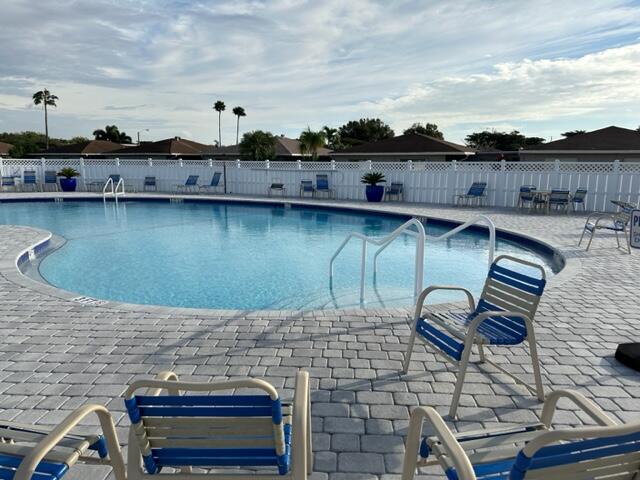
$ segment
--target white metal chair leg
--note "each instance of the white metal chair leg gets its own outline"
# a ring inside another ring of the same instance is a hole
[[[463,351],[461,360],[458,365],[458,376],[450,408],[449,415],[452,419],[456,418],[456,415],[460,397],[461,395],[465,377],[473,344],[472,342],[467,341]]]
[[[529,346],[533,369],[536,388],[537,397],[539,401],[544,401],[544,388],[542,382],[540,366],[539,360],[537,352],[537,346],[533,329],[528,324],[527,328],[528,332],[528,336]]]
[[[416,326],[414,325],[409,341],[408,346],[403,365],[403,372],[405,375],[408,371],[411,359],[413,349],[415,344],[416,332]]]
[[[584,228],[578,244],[578,246],[580,246],[585,234],[586,230],[586,228]]]
[[[485,354],[484,349],[482,343],[478,344],[478,349],[480,361],[480,363],[484,363],[485,361]]]
[[[588,251],[592,242],[595,232],[595,226],[591,232],[591,235],[589,241],[587,245],[586,251]]]
[[[617,243],[617,248],[620,248],[620,244],[618,232],[616,229],[615,234],[615,235]]]

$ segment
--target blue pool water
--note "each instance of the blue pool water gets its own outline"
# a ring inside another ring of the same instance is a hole
[[[64,246],[44,258],[39,267],[41,276],[50,283],[63,289],[98,298],[134,303],[186,307],[235,309],[294,309],[358,307],[360,243],[354,240],[343,252],[335,268],[334,289],[329,289],[329,261],[335,250],[350,232],[357,231],[372,236],[384,236],[402,224],[407,218],[331,210],[246,204],[129,202],[119,204],[95,202],[1,204],[0,223],[33,226],[48,230],[66,239]],[[444,243],[427,243],[425,250],[424,284],[461,284],[479,294],[486,274],[488,240],[481,233],[467,231]],[[413,303],[414,237],[402,236],[381,255],[376,283],[372,281],[370,263],[367,278],[367,307],[409,306]],[[546,258],[511,242],[498,241],[497,253],[508,253],[546,265],[549,275],[552,269]],[[439,235],[452,227],[427,223],[427,235]],[[453,299],[442,295],[432,301]]]

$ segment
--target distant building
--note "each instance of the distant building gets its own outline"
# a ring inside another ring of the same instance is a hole
[[[163,159],[174,158],[193,159],[210,158],[214,146],[199,143],[194,141],[177,137],[151,142],[143,142],[138,145],[123,148],[109,153],[109,157],[136,158],[144,158]]]
[[[294,161],[299,159],[304,160],[309,160],[310,155],[303,155],[300,149],[300,142],[299,140],[281,136],[276,136],[275,152],[276,154],[275,161]],[[233,146],[213,147],[210,154],[212,158],[220,160],[233,160],[242,158],[238,144]],[[329,160],[331,151],[325,147],[318,150],[318,156],[320,160]]]
[[[47,150],[30,154],[29,157],[46,158],[77,158],[81,157],[88,158],[108,158],[112,152],[123,148],[121,144],[103,140],[91,140],[74,144],[64,145],[52,147]]]
[[[552,161],[557,159],[564,161],[611,161],[615,160],[626,161],[640,161],[640,132],[634,130],[613,126],[608,127],[578,135],[574,135],[567,138],[543,144],[520,151],[521,160],[528,161]]]
[[[417,133],[406,134],[375,142],[366,143],[349,148],[335,151],[330,154],[335,161],[358,161],[362,160],[385,161],[434,161],[463,160],[475,154],[475,150],[469,147]]]
[[[0,142],[0,157],[8,157],[10,151],[13,147],[13,145],[8,143],[2,142]]]

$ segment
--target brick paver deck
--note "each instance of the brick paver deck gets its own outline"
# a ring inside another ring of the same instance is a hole
[[[289,397],[296,369],[307,368],[311,375],[315,478],[337,480],[392,477],[399,475],[410,408],[417,405],[433,406],[446,414],[454,384],[453,370],[418,346],[408,375],[399,374],[409,332],[407,310],[285,312],[263,311],[248,312],[192,310],[109,304],[102,306],[81,305],[71,300],[72,295],[23,277],[14,266],[17,254],[46,236],[46,232],[24,227],[0,226],[0,418],[43,424],[55,424],[76,407],[87,402],[105,403],[116,417],[123,443],[127,424],[120,395],[132,379],[172,368],[185,380],[208,380],[247,375],[265,377]],[[546,389],[577,388],[622,422],[638,418],[640,410],[640,375],[612,359],[617,343],[639,339],[640,311],[637,280],[640,269],[640,253],[628,255],[615,248],[615,240],[604,234],[595,240],[590,253],[576,246],[584,219],[582,215],[533,215],[487,209],[459,209],[424,205],[384,204],[374,208],[463,221],[480,213],[488,214],[499,227],[538,238],[558,249],[567,259],[567,267],[549,283],[535,322]],[[457,429],[473,428],[498,422],[534,422],[542,407],[526,390],[499,374],[485,375],[472,366],[462,397]],[[494,358],[514,372],[532,372],[525,348],[496,349]],[[563,403],[557,421],[569,425],[579,425],[589,420]],[[67,478],[98,478],[81,466]],[[339,202],[341,207],[372,208],[367,204]]]

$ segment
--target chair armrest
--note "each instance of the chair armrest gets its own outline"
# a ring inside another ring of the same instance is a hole
[[[475,480],[476,478],[471,462],[461,446],[436,410],[430,407],[416,407],[411,413],[403,465],[402,480],[409,480],[413,479],[417,467],[416,462],[417,457],[422,434],[422,430],[423,420],[427,419],[435,431],[435,435],[443,445],[456,469],[459,480]]]
[[[313,458],[312,454],[311,431],[310,393],[309,384],[309,376],[308,372],[304,370],[300,370],[296,376],[295,390],[293,402],[292,435],[291,468],[294,478],[306,479],[308,474],[311,472]]]
[[[94,404],[90,404],[78,408],[70,414],[35,446],[29,454],[25,456],[15,473],[14,480],[27,480],[31,479],[36,467],[45,456],[81,421],[90,414],[95,412],[99,418],[100,424],[106,440],[110,464],[113,470],[116,480],[126,480],[126,471],[112,416],[105,406]]]
[[[578,392],[569,390],[558,390],[550,393],[545,400],[541,416],[541,422],[548,427],[550,427],[556,408],[558,402],[562,397],[570,400],[598,424],[602,426],[614,426],[618,424],[603,412],[596,404]]]
[[[178,375],[171,371],[162,371],[156,375],[155,380],[162,381],[173,381],[178,382]],[[147,394],[150,396],[159,396],[162,392],[163,388],[149,388]],[[167,388],[169,395],[179,395],[179,390],[170,388]]]
[[[416,320],[420,317],[424,303],[429,294],[433,292],[438,290],[457,291],[461,291],[465,293],[467,298],[468,303],[471,311],[475,310],[475,301],[471,292],[467,289],[463,287],[458,286],[442,285],[434,285],[428,287],[422,291],[418,298],[416,302],[415,316]]]
[[[596,223],[601,219],[609,219],[613,220],[614,218],[614,214],[605,212],[594,212],[589,215],[586,220],[585,225],[589,223],[593,218],[597,218]]]

